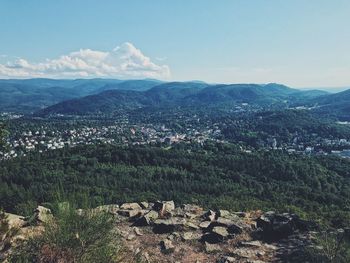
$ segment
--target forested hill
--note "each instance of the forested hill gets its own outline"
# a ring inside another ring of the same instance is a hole
[[[75,114],[80,115],[89,114],[110,113],[125,109],[134,109],[142,107],[174,107],[183,106],[187,107],[196,106],[200,107],[234,105],[240,103],[246,103],[254,105],[270,106],[276,104],[285,106],[291,103],[315,96],[320,96],[320,91],[301,91],[277,84],[260,85],[256,84],[209,85],[194,82],[192,83],[167,83],[156,86],[146,91],[125,91],[117,90],[107,91],[94,95],[62,102],[37,112],[37,115],[42,116],[53,114]]]
[[[322,96],[316,99],[313,99],[312,102],[315,106],[315,112],[321,113],[322,114],[326,114],[337,117],[341,120],[343,120],[350,121],[350,89],[345,91],[334,94],[331,94],[326,96]]]
[[[302,216],[327,222],[337,227],[348,226],[350,222],[350,210],[348,206],[350,195],[350,161],[334,157],[310,157],[289,155],[281,152],[269,152],[261,151],[253,153],[242,152],[234,146],[220,144],[190,145],[179,144],[175,148],[167,149],[144,147],[132,147],[124,148],[108,145],[83,146],[46,152],[41,154],[31,154],[25,157],[2,161],[0,167],[0,197],[4,210],[26,215],[40,203],[55,201],[58,193],[71,197],[80,207],[88,200],[94,206],[104,204],[143,200],[172,199],[178,203],[197,203],[206,207],[231,209],[237,211],[255,209],[298,212]]]
[[[0,79],[0,111],[6,111],[20,113],[29,113],[52,105],[68,99],[77,98],[98,93],[105,90],[146,90],[162,83],[161,81],[155,80],[128,80],[106,79],[85,79],[67,80],[45,79],[10,79],[8,80]]]

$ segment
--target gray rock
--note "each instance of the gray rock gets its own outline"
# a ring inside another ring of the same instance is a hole
[[[222,239],[226,238],[229,234],[226,228],[224,227],[216,226],[218,227],[214,227],[211,232],[216,234],[222,237]]]
[[[218,210],[218,216],[221,217],[225,217],[230,215],[230,212],[227,210]]]
[[[153,205],[153,209],[159,212],[159,214],[164,215],[173,211],[174,209],[175,211],[175,206],[174,201],[164,201],[162,202],[158,201]]]
[[[135,221],[134,225],[139,226],[147,226],[152,224],[158,217],[158,212],[154,211],[155,210],[151,210],[145,214],[141,217]]]
[[[168,219],[159,219],[155,220],[153,224],[154,226],[153,230],[154,232],[159,234],[164,233],[168,233],[173,232],[176,230],[178,230],[182,231],[186,225],[186,221],[185,219],[175,218],[172,218]]]
[[[209,221],[214,221],[216,218],[216,213],[214,211],[210,210],[208,211],[202,215],[203,219]]]
[[[185,232],[182,234],[182,238],[184,241],[193,240],[199,240],[201,237],[201,233],[195,232]]]
[[[118,214],[129,218],[140,217],[142,214],[141,210],[118,210],[117,212]]]
[[[194,230],[198,230],[199,228],[199,226],[191,222],[187,222],[186,225],[186,227],[188,227]]]
[[[216,244],[212,244],[207,242],[205,242],[205,251],[208,253],[220,252],[221,250],[220,246]]]
[[[138,205],[140,205],[142,209],[148,209],[149,207],[149,203],[147,202],[140,202],[140,204]]]
[[[204,221],[200,223],[199,226],[201,229],[206,229],[210,226],[211,222],[209,221]]]
[[[142,209],[140,205],[137,203],[125,203],[121,205],[120,208],[120,209],[125,210],[140,210]]]
[[[236,263],[237,261],[238,260],[233,257],[225,256],[224,256],[217,260],[217,263]]]

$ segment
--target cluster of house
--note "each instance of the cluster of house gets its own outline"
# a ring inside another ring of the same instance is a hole
[[[184,133],[178,133],[164,127],[164,125],[154,126],[131,125],[123,124],[118,125],[95,127],[85,127],[68,130],[59,131],[50,129],[46,130],[26,131],[8,141],[8,151],[4,152],[0,152],[0,158],[8,159],[16,157],[19,155],[24,156],[31,151],[35,151],[43,152],[43,151],[59,149],[66,147],[73,147],[78,145],[87,144],[103,143],[110,144],[130,144],[134,145],[149,144],[155,144],[160,143],[168,145],[181,142],[192,142],[203,143],[204,141],[213,139],[221,131],[210,129],[200,131],[188,128]]]

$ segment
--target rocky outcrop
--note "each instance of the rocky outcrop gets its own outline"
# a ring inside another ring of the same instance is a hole
[[[130,256],[140,259],[145,262],[251,262],[259,263],[264,262],[275,262],[283,253],[286,259],[291,247],[295,250],[309,243],[308,231],[314,229],[315,224],[301,219],[293,214],[278,214],[274,212],[233,212],[226,210],[205,210],[197,205],[187,204],[176,207],[174,201],[158,201],[154,203],[143,202],[139,203],[130,203],[100,206],[92,210],[98,213],[105,212],[114,215],[116,231],[120,236],[126,249],[130,251]],[[34,217],[38,225],[44,225],[50,222],[53,216],[50,209],[40,206],[34,211]],[[22,217],[11,215],[11,225],[25,230],[26,220]],[[76,212],[80,214],[85,212],[80,209]]]

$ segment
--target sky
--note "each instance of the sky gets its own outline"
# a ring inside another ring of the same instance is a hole
[[[43,0],[0,0],[0,78],[26,78],[39,77],[62,78],[91,78],[95,77],[128,79],[133,78],[153,78],[171,81],[200,80],[212,83],[280,83],[294,87],[335,87],[350,86],[350,0],[175,0],[72,0],[68,1],[60,0],[51,1]]]

